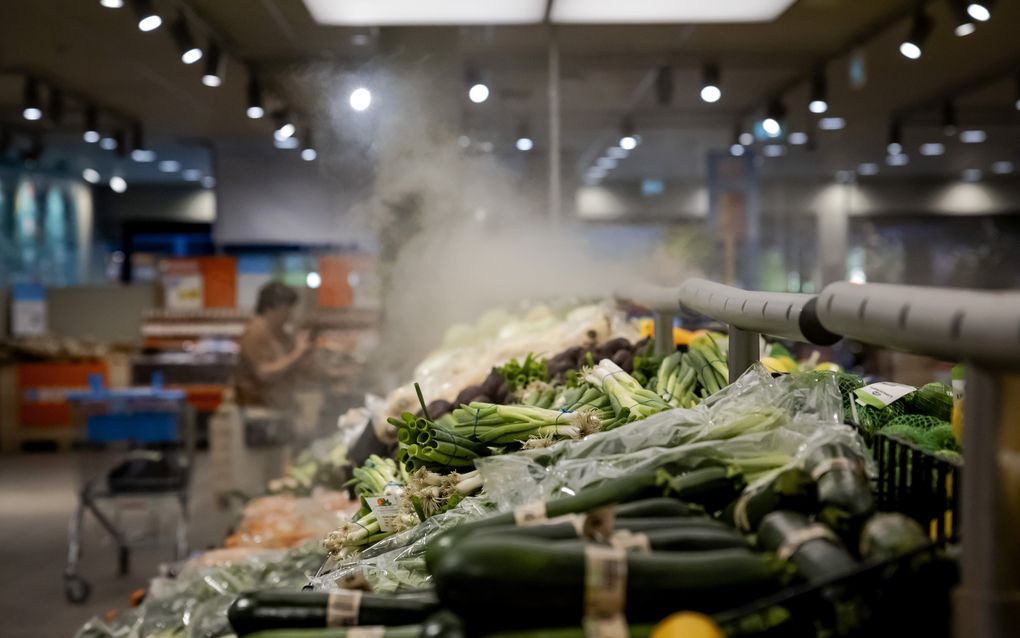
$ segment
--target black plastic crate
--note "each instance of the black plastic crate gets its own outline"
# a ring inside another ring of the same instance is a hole
[[[907,441],[891,436],[879,433],[872,437],[870,444],[878,467],[876,490],[878,504],[881,510],[901,512],[917,520],[928,532],[935,543],[942,545],[960,542],[960,495],[962,491],[963,465],[937,456]]]

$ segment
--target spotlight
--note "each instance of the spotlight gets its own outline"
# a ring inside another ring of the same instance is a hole
[[[313,144],[311,131],[304,136],[304,138],[300,155],[301,159],[305,161],[314,161],[317,157],[317,152]]]
[[[785,107],[780,100],[774,99],[769,104],[766,110],[765,117],[761,122],[762,129],[767,136],[773,138],[778,137],[782,131],[782,125],[786,112]]]
[[[352,91],[349,98],[349,102],[352,109],[359,112],[365,111],[370,107],[372,98],[371,92],[367,88],[359,87]]]
[[[99,142],[101,138],[98,126],[98,116],[97,109],[93,106],[86,106],[85,110],[84,119],[85,125],[83,135],[84,141],[91,144]]]
[[[956,110],[954,104],[950,99],[944,102],[942,109],[942,121],[943,131],[946,136],[955,136],[958,130]]]
[[[807,133],[800,131],[790,132],[786,140],[792,145],[804,145],[808,143],[809,139]]]
[[[746,146],[751,146],[754,142],[754,137],[752,133],[746,132],[741,132],[738,137],[738,141],[741,145]]]
[[[533,149],[534,145],[533,141],[530,137],[524,136],[516,139],[516,148],[520,151],[527,152]]]
[[[964,130],[960,132],[959,138],[962,143],[971,144],[984,143],[987,139],[987,135],[985,131],[980,129],[971,129],[969,130]]]
[[[720,100],[722,94],[719,85],[719,70],[717,65],[713,63],[708,63],[703,66],[702,71],[702,88],[700,94],[702,100],[707,103],[714,103]]]
[[[618,160],[608,157],[602,157],[597,160],[596,165],[600,168],[608,171],[609,170],[616,168],[618,164]]]
[[[909,162],[909,158],[906,154],[900,153],[898,154],[890,154],[886,159],[886,164],[890,166],[906,166]]]
[[[900,53],[909,59],[914,60],[919,59],[922,54],[924,45],[932,30],[932,21],[922,10],[916,13],[907,36],[900,45]]]
[[[100,148],[104,150],[111,151],[115,150],[118,146],[118,142],[116,137],[112,135],[108,136],[102,137],[99,142]]]
[[[293,150],[299,148],[301,141],[295,136],[283,139],[274,139],[274,147],[281,150]]]
[[[971,1],[967,7],[967,13],[975,20],[979,22],[985,22],[989,20],[991,16],[991,7],[993,3],[992,0],[983,0],[979,1]]]
[[[945,145],[941,143],[935,142],[933,143],[926,143],[921,145],[919,149],[921,155],[930,157],[935,156],[942,156],[945,152]]]
[[[183,13],[179,13],[172,27],[172,35],[178,47],[182,62],[189,65],[199,61],[203,56],[203,52],[201,48],[196,45],[189,28],[185,17]]]
[[[672,103],[673,93],[673,69],[668,65],[661,65],[657,70],[655,80],[655,89],[657,101],[660,106],[667,106]]]
[[[638,144],[637,137],[630,135],[625,135],[620,138],[619,143],[619,147],[624,150],[628,151],[632,150],[636,148]]]
[[[828,110],[827,93],[827,83],[824,71],[818,71],[813,77],[811,83],[811,95],[808,107],[810,112],[816,114],[823,114]]]
[[[82,173],[82,178],[87,182],[91,184],[97,184],[101,180],[101,176],[98,171],[92,168],[85,168]]]
[[[484,103],[488,98],[490,94],[489,88],[484,83],[476,83],[469,88],[468,95],[470,101],[476,104]]]
[[[973,33],[976,29],[974,22],[968,14],[966,4],[966,0],[951,0],[950,4],[953,16],[954,30],[954,34],[959,37],[964,37]]]
[[[286,113],[280,112],[275,115],[275,120],[274,139],[279,142],[281,142],[293,137],[296,131],[296,126],[290,120]]]
[[[206,57],[205,67],[202,79],[202,83],[206,86],[215,88],[222,85],[224,72],[224,68],[221,50],[220,46],[214,41],[210,41]]]
[[[736,143],[730,146],[730,154],[735,157],[739,157],[744,155],[746,151],[745,147],[742,144]]]
[[[619,147],[627,151],[634,150],[640,142],[640,137],[636,135],[633,120],[629,117],[625,117],[621,124],[621,136],[618,143]]]
[[[162,24],[162,19],[153,9],[151,0],[134,0],[133,4],[138,18],[138,29],[144,32],[149,32],[159,28]]]
[[[158,171],[165,173],[173,173],[178,172],[181,168],[181,163],[175,160],[163,160],[158,163]]]
[[[100,0],[100,5],[106,8],[116,9],[123,8],[124,4],[123,0]]]
[[[879,164],[872,162],[868,162],[859,164],[857,168],[857,174],[863,176],[871,176],[876,175],[879,171]]]
[[[247,117],[251,119],[259,119],[265,116],[265,111],[263,102],[261,86],[257,78],[253,74],[249,80],[247,92],[248,92],[248,106],[246,110]]]
[[[322,281],[320,274],[316,272],[312,271],[306,275],[306,284],[308,288],[315,289],[320,288]]]
[[[109,181],[109,185],[112,190],[117,193],[124,193],[127,189],[127,183],[125,179],[118,175],[116,175],[111,177]]]
[[[765,156],[774,158],[776,157],[780,157],[786,154],[786,147],[781,144],[767,144],[762,147],[762,150]]]
[[[132,140],[131,145],[132,147],[130,156],[134,161],[142,163],[155,161],[156,157],[155,152],[147,148],[144,143],[143,132],[140,124],[135,124],[132,128],[131,136]]]
[[[890,125],[889,134],[889,139],[887,147],[887,151],[890,156],[897,156],[903,154],[903,146],[902,127],[901,122],[897,119],[893,119]]]
[[[42,119],[43,115],[42,106],[39,94],[39,82],[34,78],[30,77],[25,80],[23,104],[23,109],[22,113],[25,120],[36,121]]]
[[[841,117],[827,117],[819,119],[819,128],[822,130],[831,131],[842,130],[846,124],[845,119]]]

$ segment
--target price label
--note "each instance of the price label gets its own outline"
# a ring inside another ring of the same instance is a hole
[[[379,527],[382,532],[396,531],[400,526],[399,520],[403,514],[402,499],[400,496],[390,495],[380,495],[376,496],[367,497],[367,501],[379,524]]]
[[[884,408],[902,397],[915,391],[917,387],[891,382],[878,382],[859,389],[855,391],[856,402],[862,405],[868,405],[880,409]]]

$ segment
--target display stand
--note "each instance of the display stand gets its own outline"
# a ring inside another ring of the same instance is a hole
[[[1020,366],[1020,292],[1000,293],[876,284],[858,285],[840,282],[827,286],[818,297],[818,315],[824,327],[865,343],[967,363],[964,446],[967,455],[966,474],[962,492],[962,583],[955,595],[954,616],[955,634],[996,638],[1014,635],[1020,624],[1020,547],[1015,540],[1020,524],[1020,386],[1016,373]]]

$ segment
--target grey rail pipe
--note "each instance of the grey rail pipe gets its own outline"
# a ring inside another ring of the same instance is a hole
[[[664,356],[674,351],[673,340],[673,321],[680,309],[679,301],[679,287],[665,287],[646,284],[639,284],[628,288],[624,291],[618,291],[614,296],[618,299],[625,299],[652,311],[653,315],[655,352],[659,356]]]

